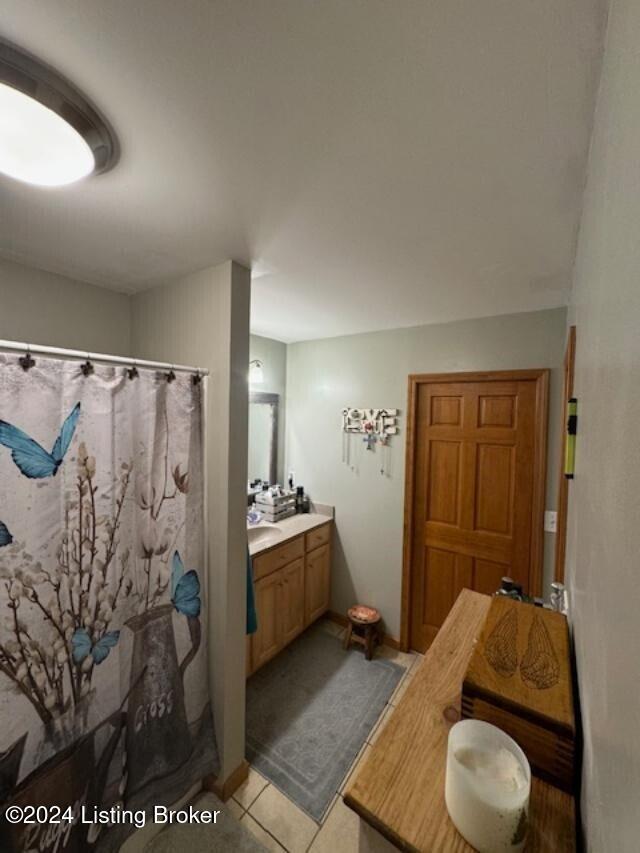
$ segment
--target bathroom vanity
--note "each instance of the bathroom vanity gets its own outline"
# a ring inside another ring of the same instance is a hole
[[[250,529],[250,554],[252,555],[258,628],[256,633],[247,638],[247,675],[252,674],[291,642],[307,627],[329,609],[330,598],[331,550],[332,517],[315,512],[293,516],[274,525],[260,525]]]

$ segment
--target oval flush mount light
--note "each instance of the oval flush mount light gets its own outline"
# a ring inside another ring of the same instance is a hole
[[[114,133],[105,120],[81,92],[56,71],[10,43],[0,39],[0,172],[14,179],[38,186],[53,187],[70,184],[89,175],[105,172],[114,166],[119,156],[118,144]]]

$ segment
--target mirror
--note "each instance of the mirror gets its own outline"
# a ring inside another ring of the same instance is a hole
[[[265,392],[250,392],[249,399],[249,431],[248,454],[248,477],[250,483],[258,479],[274,484],[277,480],[278,415],[279,395]]]

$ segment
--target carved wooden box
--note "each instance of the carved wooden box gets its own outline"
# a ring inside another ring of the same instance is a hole
[[[564,615],[499,596],[493,598],[487,618],[475,647],[463,682],[462,701],[462,717],[487,721],[501,728],[517,741],[528,757],[533,773],[570,793],[574,791],[575,753],[575,721],[568,628]]]

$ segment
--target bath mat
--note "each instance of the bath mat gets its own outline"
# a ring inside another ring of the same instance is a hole
[[[379,656],[368,662],[361,651],[353,648],[345,651],[339,639],[329,634],[321,626],[314,626],[302,635],[248,680],[247,687],[247,758],[253,766],[316,821],[320,821],[346,774],[404,673],[403,667]]]

